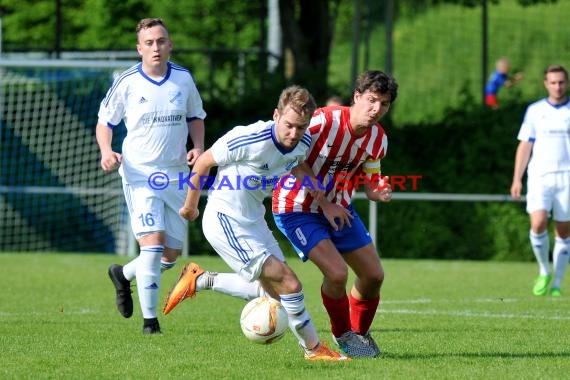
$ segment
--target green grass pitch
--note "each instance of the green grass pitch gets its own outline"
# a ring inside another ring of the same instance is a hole
[[[531,296],[531,287],[536,271],[535,263],[390,260],[383,261],[386,275],[380,308],[371,331],[384,353],[380,358],[355,360],[345,363],[322,363],[306,362],[291,332],[272,346],[256,345],[247,341],[240,331],[239,317],[244,301],[208,291],[201,292],[195,299],[186,300],[167,316],[160,317],[163,336],[142,336],[142,320],[135,291],[135,313],[131,319],[123,319],[115,309],[113,288],[105,270],[113,262],[125,263],[127,258],[103,255],[57,254],[5,254],[0,254],[0,378],[15,379],[326,379],[496,379],[566,378],[570,372],[570,286],[566,296],[557,299]],[[304,264],[294,257],[288,260],[304,284],[307,306],[323,339],[331,343],[327,316],[321,305],[319,290],[321,275],[311,263]],[[225,271],[228,267],[217,257],[198,256],[193,259],[207,269]],[[179,265],[163,275],[160,303],[178,275]]]

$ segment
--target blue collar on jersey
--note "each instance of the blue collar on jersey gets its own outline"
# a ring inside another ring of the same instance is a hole
[[[155,84],[159,86],[166,82],[168,80],[171,73],[171,63],[167,61],[167,69],[166,73],[164,77],[161,81],[156,81],[148,76],[149,75],[146,75],[142,69],[142,61],[138,66],[138,72],[146,79],[152,83]]]
[[[544,98],[544,99],[546,102],[547,103],[554,108],[558,109],[559,108],[566,106],[570,101],[570,98],[567,97],[566,101],[562,102],[564,103],[556,104],[556,105],[549,102],[548,97]]]
[[[296,147],[296,145],[290,149],[287,149],[284,147],[279,143],[275,134],[275,124],[274,122],[271,126],[271,135],[273,142],[276,147],[282,154],[286,154],[292,152]]]

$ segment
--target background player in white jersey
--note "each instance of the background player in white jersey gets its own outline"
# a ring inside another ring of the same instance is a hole
[[[570,101],[567,94],[569,80],[567,71],[563,66],[553,65],[545,69],[544,84],[549,96],[532,104],[528,107],[518,135],[519,144],[516,151],[513,179],[510,191],[513,198],[517,199],[521,197],[523,175],[527,169],[527,184],[526,209],[530,217],[530,242],[539,267],[539,274],[534,283],[533,294],[539,296],[547,294],[552,277],[549,261],[549,236],[547,231],[549,214],[552,213],[552,217],[555,222],[555,241],[553,252],[554,277],[550,289],[550,294],[556,297],[561,295],[561,285],[568,263],[570,252]]]
[[[216,251],[235,272],[234,274],[221,273],[214,275],[204,271],[196,264],[187,265],[169,293],[163,312],[167,315],[181,300],[195,295],[196,290],[211,288],[220,292],[249,299],[262,294],[259,285],[272,297],[280,300],[289,317],[289,325],[304,350],[306,360],[346,360],[347,358],[329,349],[325,343],[321,343],[311,318],[305,307],[302,285],[293,271],[285,262],[284,256],[264,218],[265,210],[263,202],[283,175],[291,171],[296,175],[309,174],[296,168],[299,163],[303,162],[310,144],[310,137],[306,132],[309,120],[316,107],[313,97],[306,89],[292,85],[282,92],[271,121],[259,121],[251,125],[236,127],[216,141],[211,148],[199,157],[194,166],[186,202],[179,212],[187,219],[193,221],[199,216],[198,205],[201,187],[211,168],[218,166],[217,174],[210,188],[202,222],[204,235]],[[211,280],[210,286],[203,284]]]
[[[180,254],[187,231],[187,223],[178,213],[178,209],[184,202],[185,195],[177,186],[180,173],[189,173],[188,165],[192,165],[203,150],[204,144],[204,119],[206,115],[202,107],[202,101],[192,77],[189,71],[169,61],[172,45],[166,26],[160,18],[148,18],[140,21],[137,27],[137,49],[143,61],[122,73],[115,81],[100,105],[96,134],[101,153],[101,167],[108,172],[120,165],[119,172],[122,178],[124,192],[130,215],[132,229],[140,246],[140,255],[124,266],[112,265],[108,272],[116,290],[116,301],[119,312],[128,319],[134,310],[129,281],[136,277],[139,300],[144,320],[143,333],[148,334],[160,333],[157,311],[158,292],[162,270],[171,268]],[[127,134],[122,146],[122,155],[111,150],[113,128],[122,121],[126,122]],[[194,148],[187,153],[186,145],[189,134]]]
[[[386,155],[387,137],[378,122],[388,111],[392,102],[396,99],[398,85],[392,77],[380,71],[366,71],[360,75],[356,82],[351,107],[325,107],[317,110],[310,123],[309,130],[312,140],[306,163],[327,189],[325,199],[320,201],[292,186],[281,186],[273,193],[273,213],[277,225],[292,243],[303,261],[310,260],[320,269],[324,276],[321,292],[323,303],[329,315],[334,340],[345,353],[352,357],[373,357],[381,354],[369,331],[380,300],[380,290],[384,277],[383,269],[378,255],[368,232],[351,204],[351,199],[354,188],[364,190],[369,200],[388,202],[391,198],[391,190],[386,178],[380,178],[380,160]],[[356,278],[348,296],[346,290],[348,278],[348,266],[354,271]]]

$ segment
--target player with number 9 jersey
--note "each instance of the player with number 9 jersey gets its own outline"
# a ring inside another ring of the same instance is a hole
[[[309,125],[311,144],[305,163],[320,182],[319,188],[325,189],[325,197],[315,199],[301,181],[280,184],[273,194],[272,210],[276,224],[292,243],[301,259],[305,261],[310,260],[319,268],[324,276],[321,292],[322,299],[331,323],[331,332],[336,343],[343,352],[352,357],[375,357],[381,353],[369,331],[379,303],[381,286],[384,275],[380,260],[367,230],[351,204],[351,199],[355,190],[363,190],[369,200],[386,202],[391,199],[391,189],[385,178],[380,175],[380,160],[385,157],[388,144],[387,137],[378,120],[388,112],[391,103],[396,99],[398,85],[392,77],[380,71],[366,71],[357,78],[351,107],[335,106],[323,107],[315,112]],[[356,280],[347,297],[348,265],[355,272]]]

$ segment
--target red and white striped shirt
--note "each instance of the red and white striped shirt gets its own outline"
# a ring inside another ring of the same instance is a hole
[[[358,136],[354,135],[350,123],[350,107],[331,106],[318,109],[313,116],[308,129],[311,136],[311,144],[306,161],[326,191],[327,199],[346,208],[350,205],[355,183],[355,177],[364,175],[362,164],[367,161],[378,161],[385,156],[388,143],[386,134],[380,124],[375,123],[362,135]],[[291,212],[321,212],[318,204],[308,192],[307,186],[303,186],[304,181],[296,181],[292,176],[288,183],[280,182],[273,193],[272,202],[272,211],[276,214]]]

